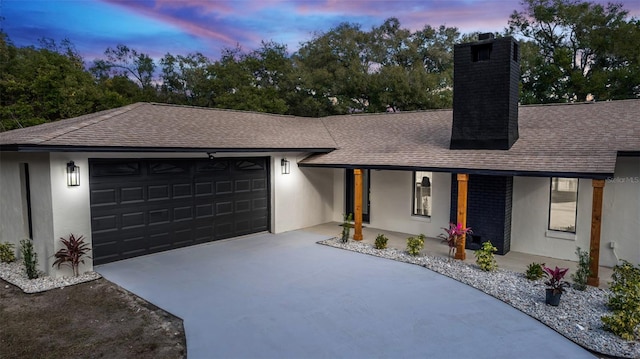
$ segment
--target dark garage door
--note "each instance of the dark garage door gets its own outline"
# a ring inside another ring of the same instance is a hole
[[[100,264],[137,256],[216,240],[269,230],[268,158],[234,158],[206,160],[165,159],[122,159],[114,160],[90,159],[90,192],[93,252],[94,264]]]

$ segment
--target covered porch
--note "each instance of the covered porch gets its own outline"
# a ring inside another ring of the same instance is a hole
[[[499,268],[521,273],[525,272],[528,265],[533,262],[542,263],[549,267],[556,267],[554,266],[569,268],[568,276],[575,272],[577,268],[577,262],[535,255],[515,251],[511,251],[504,255],[495,255]],[[406,249],[406,238],[417,235],[372,228],[365,225],[362,230],[363,238],[363,242],[373,245],[375,239],[378,234],[383,234],[389,239],[388,243],[388,247],[402,250]],[[425,241],[425,246],[422,253],[434,256],[448,257],[448,245],[437,238],[427,237]],[[303,230],[315,233],[337,237],[339,237],[342,229],[341,223],[335,222],[329,222],[322,224],[306,228]],[[613,271],[610,267],[599,266],[599,288],[608,288]],[[466,259],[463,261],[470,264],[475,264],[475,258],[472,250],[466,250]],[[351,234],[353,237],[353,229]]]

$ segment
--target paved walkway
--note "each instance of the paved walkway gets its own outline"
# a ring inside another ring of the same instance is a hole
[[[186,332],[189,359],[210,358],[594,358],[591,354],[537,321],[484,293],[421,267],[315,244],[327,236],[301,231],[296,231],[277,235],[263,234],[180,249],[99,266],[95,269],[108,279],[183,319]]]

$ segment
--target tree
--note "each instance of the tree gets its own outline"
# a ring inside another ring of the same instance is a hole
[[[244,52],[240,47],[224,49],[220,60],[211,66],[213,77],[214,103],[215,107],[283,114],[287,112],[288,108],[284,96],[287,91],[285,78],[291,68],[290,60],[286,51],[286,46],[272,42],[263,42],[260,49],[248,53]]]
[[[213,78],[210,59],[200,53],[192,53],[185,56],[180,55],[174,56],[168,53],[159,61],[162,67],[162,84],[160,88],[161,95],[163,100],[169,103],[184,104],[198,106],[209,107],[213,105],[213,98],[214,94],[211,82]]]
[[[141,53],[124,45],[118,44],[115,49],[109,48],[105,51],[106,59],[96,59],[90,70],[99,81],[104,82],[111,78],[120,78],[120,82],[124,83],[123,79],[130,79],[140,87],[140,94],[134,99],[137,101],[149,101],[155,100],[156,96],[155,88],[153,85],[153,77],[156,66],[152,59],[147,54]]]
[[[522,35],[526,39],[522,48],[523,69],[522,88],[523,103],[583,101],[589,93],[599,100],[633,98],[640,95],[640,68],[638,43],[640,43],[640,22],[635,19],[628,19],[628,13],[621,4],[602,5],[576,0],[524,0],[525,10],[511,14],[508,32]]]
[[[17,48],[10,42],[5,34],[0,32],[0,131],[14,129],[81,115],[102,109],[101,102],[103,94],[96,86],[90,73],[84,70],[82,60],[69,40],[62,41],[59,46],[52,40],[41,40],[41,48],[29,47]]]

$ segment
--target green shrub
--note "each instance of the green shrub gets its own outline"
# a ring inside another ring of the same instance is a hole
[[[343,226],[341,236],[341,242],[343,243],[347,243],[350,235],[351,225],[350,221],[351,222],[353,217],[352,213],[347,214],[343,214],[343,218],[344,218],[343,222]]]
[[[16,260],[15,255],[14,244],[7,242],[3,242],[5,243],[0,243],[0,262],[6,263],[10,263],[15,261]]]
[[[407,238],[407,246],[406,250],[410,255],[415,256],[419,255],[420,251],[424,248],[424,242],[425,236],[422,234],[418,235],[420,236],[415,237],[411,237]]]
[[[590,274],[590,256],[588,251],[583,251],[577,246],[576,252],[578,259],[578,267],[576,272],[571,275],[573,282],[573,289],[584,291],[587,287],[587,281]]]
[[[525,273],[526,278],[532,281],[537,280],[543,277],[544,276],[544,272],[543,267],[546,263],[538,263],[532,262],[534,263],[529,264]]]
[[[386,236],[382,234],[378,234],[378,235],[375,240],[374,247],[377,249],[386,249],[387,247],[388,238]]]
[[[34,250],[32,241],[29,239],[24,239],[20,241],[21,249],[21,253],[24,265],[27,275],[29,279],[33,279],[38,278],[37,263],[37,254]]]
[[[630,341],[640,339],[640,265],[636,267],[624,260],[621,265],[616,265],[613,269],[612,282],[610,286],[611,293],[609,297],[608,306],[613,312],[613,315],[603,316],[601,319],[604,325],[604,329],[610,331],[624,339]]]
[[[482,270],[487,271],[492,271],[497,269],[497,263],[495,259],[494,254],[498,249],[492,245],[489,241],[483,243],[481,248],[475,251],[476,263]]]

